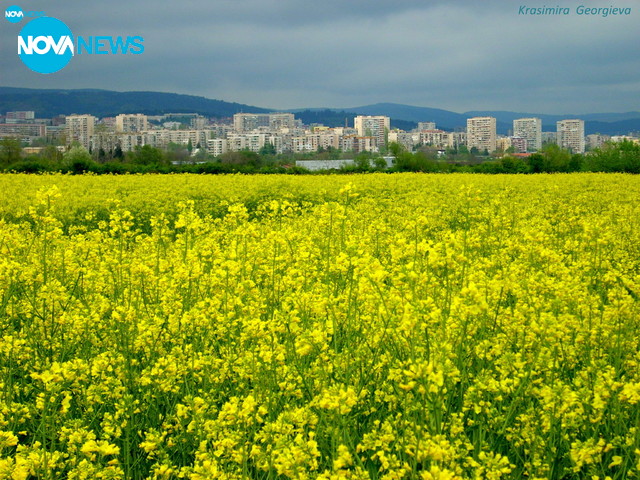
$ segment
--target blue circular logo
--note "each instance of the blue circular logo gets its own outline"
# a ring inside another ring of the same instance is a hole
[[[31,70],[44,74],[54,73],[65,67],[74,54],[74,40],[71,30],[61,21],[52,17],[39,17],[26,24],[19,33],[18,40],[18,52],[21,59]]]
[[[24,17],[24,13],[19,6],[11,6],[5,9],[5,19],[12,23],[17,23],[21,21]]]

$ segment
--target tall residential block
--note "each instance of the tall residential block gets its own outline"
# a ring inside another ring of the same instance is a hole
[[[93,135],[96,118],[91,115],[70,115],[65,118],[66,134],[67,145],[76,141],[89,150],[91,136]]]
[[[129,133],[142,132],[148,130],[148,119],[146,115],[142,114],[121,114],[116,117],[116,132],[121,133]]]
[[[467,147],[470,149],[474,147],[478,149],[481,152],[485,150],[492,152],[496,150],[496,118],[492,117],[475,117],[467,119]]]
[[[557,122],[557,142],[560,147],[568,149],[573,153],[584,153],[585,149],[584,121],[577,119],[568,119]]]
[[[386,116],[364,116],[356,116],[354,120],[354,128],[356,129],[358,137],[375,137],[378,146],[382,146],[386,144],[386,135],[390,128],[390,118]]]
[[[525,138],[527,151],[535,152],[542,148],[542,122],[540,118],[522,118],[513,120],[513,137]]]
[[[421,131],[424,130],[435,130],[436,128],[436,123],[434,122],[418,122],[417,130]]]
[[[272,130],[278,130],[282,128],[295,128],[295,121],[294,114],[290,113],[271,113],[263,114],[239,113],[234,115],[234,130],[239,133],[252,131],[263,127]]]

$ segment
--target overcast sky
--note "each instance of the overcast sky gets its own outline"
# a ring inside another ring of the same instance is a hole
[[[140,55],[76,55],[62,71],[44,76],[28,69],[17,56],[17,34],[26,21],[16,24],[0,19],[0,86],[43,88],[98,88],[122,91],[145,90],[182,93],[276,109],[311,107],[352,107],[381,102],[394,102],[463,112],[473,110],[504,110],[539,113],[586,113],[640,111],[640,1],[593,0],[586,6],[632,8],[629,16],[580,16],[575,11],[583,2],[546,2],[570,8],[570,15],[546,16],[519,15],[520,6],[541,7],[546,3],[505,0],[322,0],[140,0],[78,1],[2,0],[2,9],[17,4],[24,10],[42,11],[65,22],[75,35],[143,35],[145,51]]]

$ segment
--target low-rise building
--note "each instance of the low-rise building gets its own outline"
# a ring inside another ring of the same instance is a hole
[[[32,124],[10,123],[3,124],[0,124],[0,138],[15,137],[30,144],[33,139],[46,136],[46,126],[42,124]]]
[[[608,135],[596,134],[590,134],[585,137],[585,149],[592,150],[601,147],[605,142],[610,140],[612,138]]]
[[[419,133],[419,143],[423,145],[427,145],[432,146],[439,148],[450,148],[455,146],[455,137],[454,133],[436,129],[431,130],[424,130]],[[464,140],[461,142],[464,143]]]

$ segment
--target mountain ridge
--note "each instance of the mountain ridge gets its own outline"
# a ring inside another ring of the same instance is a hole
[[[172,113],[197,113],[210,117],[229,117],[236,113],[265,113],[275,111],[294,113],[306,123],[323,123],[328,126],[343,126],[346,120],[351,125],[353,115],[384,115],[392,118],[392,127],[407,129],[414,128],[419,121],[435,121],[437,128],[448,130],[466,126],[466,119],[475,116],[492,116],[496,118],[498,133],[505,134],[511,129],[513,119],[535,116],[542,119],[543,131],[555,131],[557,121],[569,118],[579,118],[585,121],[585,133],[622,134],[640,130],[640,112],[634,111],[618,113],[610,112],[587,114],[549,114],[495,110],[479,110],[460,113],[443,109],[385,102],[355,107],[335,108],[269,109],[250,105],[207,98],[203,96],[188,95],[168,92],[140,91],[127,91],[123,92],[101,89],[36,89],[0,86],[0,113],[18,110],[34,110],[38,118],[50,118],[58,114],[88,113],[99,117],[112,116],[122,113],[141,113],[149,115]]]
[[[164,92],[142,91],[119,92],[110,90],[88,89],[31,89],[11,87],[0,87],[0,112],[20,110],[31,110],[36,112],[36,117],[47,118],[62,114],[66,115],[87,113],[100,117],[113,116],[122,113],[141,113],[149,115],[156,115],[170,113],[196,113],[213,117],[229,117],[238,112],[257,113],[265,113],[273,110],[233,102],[211,99],[205,97]]]

